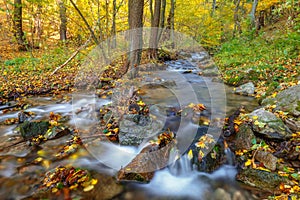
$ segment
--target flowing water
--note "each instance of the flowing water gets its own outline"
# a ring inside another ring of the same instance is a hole
[[[185,154],[179,159],[167,167],[156,172],[153,178],[149,184],[126,183],[124,186],[124,191],[113,199],[227,199],[224,197],[232,197],[228,199],[247,199],[250,197],[238,187],[234,180],[237,172],[233,160],[233,154],[229,149],[225,149],[227,164],[210,174],[198,171]],[[217,82],[213,82],[212,78],[199,76],[198,74],[201,70],[197,67],[197,62],[204,60],[206,53],[193,53],[190,58],[166,62],[167,68],[167,72],[177,72],[169,74],[160,73],[160,78],[166,81],[175,81],[175,86],[171,84],[164,87],[146,88],[142,97],[147,104],[156,104],[162,107],[176,107],[180,104],[187,104],[196,97],[197,101],[205,105],[209,111],[206,116],[222,117],[220,115],[230,114],[241,105],[243,105],[250,110],[257,106],[257,102],[251,97],[239,96],[232,93],[232,88]],[[33,186],[38,184],[43,173],[48,170],[40,166],[30,166],[24,168],[25,172],[23,173],[17,168],[24,165],[29,157],[28,147],[26,144],[8,153],[0,152],[0,199],[21,199],[32,194],[36,188],[28,185],[25,190],[22,183],[25,179],[29,183],[33,182]],[[116,174],[117,170],[129,163],[143,148],[144,143],[138,147],[124,147],[103,142],[104,143],[97,143],[97,154],[101,154],[101,160],[97,159],[86,151],[79,152],[77,159],[67,159],[51,163],[49,168],[69,163],[77,167],[82,167],[113,176]],[[55,99],[51,97],[32,97],[27,100],[31,106],[24,111],[35,112],[35,116],[31,119],[47,119],[50,112],[60,113],[66,121],[66,126],[73,127],[84,127],[91,124],[89,120],[88,112],[79,112],[75,114],[78,109],[87,110],[91,109],[88,104],[96,98],[86,95],[76,96],[76,101],[70,101],[71,94],[66,94],[65,100],[61,99]],[[16,134],[15,129],[16,125],[0,125],[0,133],[1,141],[5,141],[8,138],[14,138]],[[50,154],[55,152],[64,145],[63,141],[70,138],[64,137],[56,141],[52,141],[46,142],[44,148]],[[14,118],[18,116],[18,112],[11,112],[7,114],[0,111],[0,123],[10,118]],[[98,108],[111,102],[109,99],[97,99],[94,105]],[[188,128],[193,129],[198,128],[193,124],[187,124]],[[108,163],[113,166],[106,166],[102,163]],[[103,191],[95,189],[99,194]],[[189,133],[189,129],[182,129]],[[180,81],[176,76],[180,75]]]

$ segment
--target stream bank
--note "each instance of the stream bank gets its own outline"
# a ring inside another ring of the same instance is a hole
[[[3,198],[9,197],[19,199],[27,197],[27,199],[46,197],[50,198],[54,193],[46,189],[46,193],[39,193],[37,189],[41,187],[41,179],[48,171],[48,175],[55,174],[55,170],[62,171],[73,177],[72,169],[56,168],[60,166],[67,166],[90,171],[91,180],[85,180],[83,186],[78,185],[78,190],[71,190],[71,194],[67,194],[65,189],[59,192],[55,192],[57,181],[44,179],[45,186],[53,184],[55,198],[63,198],[67,195],[73,198],[77,197],[103,199],[134,199],[137,195],[144,199],[172,199],[176,198],[181,199],[187,197],[197,199],[200,195],[205,199],[223,199],[224,195],[228,199],[240,198],[249,199],[255,197],[242,190],[235,181],[236,169],[232,164],[234,164],[233,152],[237,153],[235,148],[228,149],[222,135],[218,141],[216,147],[206,157],[199,159],[201,145],[212,138],[206,137],[210,122],[213,121],[212,112],[228,113],[233,114],[242,104],[249,112],[258,106],[257,102],[253,97],[243,96],[238,96],[232,93],[232,88],[226,87],[223,93],[215,92],[213,102],[208,87],[213,91],[221,85],[213,76],[216,68],[210,64],[205,53],[193,53],[186,59],[166,62],[167,70],[180,73],[191,87],[198,102],[204,105],[205,109],[197,104],[189,106],[191,98],[187,98],[181,87],[176,89],[178,82],[171,81],[161,76],[158,82],[152,77],[145,77],[145,86],[141,90],[140,100],[135,103],[149,105],[149,113],[159,118],[157,128],[169,129],[173,132],[178,131],[180,122],[186,125],[185,132],[196,133],[185,147],[180,159],[166,168],[156,172],[147,179],[151,183],[143,185],[130,183],[122,184],[116,183],[115,176],[121,167],[129,164],[148,144],[142,141],[137,147],[127,147],[109,144],[101,142],[101,134],[96,141],[86,128],[80,131],[81,140],[76,139],[77,134],[75,130],[90,124],[90,115],[94,110],[90,109],[89,102],[95,98],[83,95],[74,97],[72,103],[67,95],[57,103],[53,103],[52,98],[44,97],[33,98],[31,102],[39,102],[40,105],[31,106],[25,110],[29,120],[48,120],[52,128],[45,141],[35,138],[36,145],[27,142],[23,142],[1,151],[1,159],[2,173],[1,182],[3,186],[1,192]],[[15,129],[13,125],[9,126],[2,125],[4,146],[15,143],[23,139]],[[123,129],[137,123],[146,128],[148,121],[136,113],[122,121],[124,126],[120,131],[125,135],[129,134]],[[177,113],[182,109],[188,113],[198,109],[199,116],[191,121],[181,119],[183,115]],[[239,180],[249,183],[245,177],[255,177],[256,180],[260,180],[260,176],[255,176],[253,171],[238,174]],[[95,102],[96,108],[103,108],[112,101],[108,98],[97,98]],[[11,118],[18,117],[18,111],[7,114],[2,113],[1,122]],[[28,179],[28,185],[19,192],[19,182]],[[98,188],[89,193],[82,192],[80,188],[87,190],[87,186]],[[247,157],[237,159],[240,166],[244,166]],[[231,133],[228,139],[228,143],[231,148],[233,143],[229,139],[234,138],[236,133]],[[200,76],[208,63],[207,77]],[[184,141],[185,135],[177,134],[176,140]],[[157,130],[151,129],[149,138],[156,136]],[[228,97],[225,106],[223,101],[224,94]],[[264,190],[265,185],[260,186],[256,184],[260,191]],[[173,137],[170,132],[166,139]],[[256,137],[256,145],[261,143]],[[141,107],[132,106],[133,110]],[[77,180],[86,176],[78,176]],[[70,182],[68,187],[74,186]],[[182,95],[186,98],[177,98]],[[92,131],[97,134],[97,129]],[[250,143],[242,138],[245,143]],[[136,178],[131,176],[131,181]],[[109,166],[112,162],[115,166]],[[271,177],[264,174],[263,177]],[[93,180],[98,179],[97,184]],[[12,191],[9,195],[6,191]],[[197,150],[195,143],[199,146]],[[108,118],[104,114],[103,118]],[[40,132],[44,132],[40,127]],[[85,174],[89,172],[81,171]],[[200,64],[203,69],[199,68]]]

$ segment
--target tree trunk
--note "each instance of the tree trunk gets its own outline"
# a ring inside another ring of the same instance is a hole
[[[112,49],[116,48],[116,19],[117,9],[117,5],[116,0],[113,0],[113,10],[112,21],[111,34],[113,38],[112,37],[111,47]]]
[[[258,3],[258,0],[253,0],[252,8],[250,14],[250,27],[251,29],[256,28],[256,22],[255,24],[256,20],[255,15]]]
[[[110,43],[109,28],[109,0],[106,0],[105,3],[105,23],[106,35],[107,49],[107,53],[109,56],[110,52]]]
[[[257,21],[257,27],[256,25],[257,30],[260,30],[265,24],[265,12],[264,11],[260,11],[258,20]]]
[[[22,0],[14,0],[14,6],[13,17],[14,35],[16,39],[18,45],[18,49],[23,51],[28,49],[27,48],[27,47],[24,34],[22,27]]]
[[[59,0],[58,2],[59,8],[59,14],[61,23],[60,24],[60,40],[64,41],[67,40],[67,25],[66,8],[63,0]]]
[[[172,48],[176,47],[174,45],[174,22],[175,6],[175,0],[171,0],[171,7],[169,13],[169,15],[167,19],[167,27],[165,27],[169,30],[169,34],[165,37],[171,41],[171,48]]]
[[[151,23],[151,33],[149,43],[149,56],[154,59],[157,59],[157,55],[158,41],[158,30],[160,21],[161,7],[161,0],[155,0],[153,23],[152,25]]]
[[[153,8],[153,1],[151,0],[149,0],[149,8],[150,12],[151,26],[154,22],[152,21],[154,21],[154,17]]]
[[[211,17],[214,15],[216,7],[216,0],[213,0],[212,2],[212,6]]]
[[[237,31],[240,35],[241,31],[242,33],[241,26],[239,18],[239,12],[240,4],[240,0],[237,0],[235,5],[234,16],[234,22],[235,24],[234,25],[233,36],[234,38]]]
[[[130,78],[133,78],[137,76],[137,67],[140,63],[141,59],[142,48],[143,42],[142,32],[143,24],[143,16],[144,0],[129,0],[128,5],[128,9],[129,13],[128,18],[130,33],[129,37],[130,44],[129,57],[129,68],[130,72],[129,74]]]
[[[158,39],[159,42],[164,28],[165,26],[165,18],[166,4],[166,0],[162,0],[161,10],[160,23],[160,29]]]

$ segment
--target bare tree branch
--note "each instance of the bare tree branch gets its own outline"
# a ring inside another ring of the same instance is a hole
[[[75,51],[64,63],[56,68],[51,74],[51,76],[55,74],[57,71],[65,66],[74,58],[75,58],[75,57],[81,50],[87,46],[91,39],[91,35],[88,40]]]
[[[73,1],[74,0],[70,0],[71,3],[82,19],[86,25],[90,32],[94,41],[98,46],[99,42],[96,36],[95,35],[94,31],[92,29],[83,15],[76,5]]]

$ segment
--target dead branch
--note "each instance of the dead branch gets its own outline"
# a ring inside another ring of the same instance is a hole
[[[57,71],[65,66],[74,58],[75,58],[75,57],[81,50],[87,46],[91,39],[91,35],[88,40],[75,51],[64,63],[56,68],[51,74],[51,76],[55,74]]]

